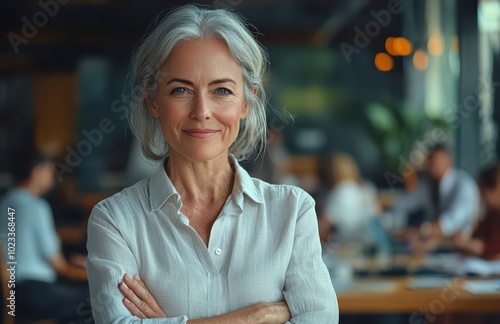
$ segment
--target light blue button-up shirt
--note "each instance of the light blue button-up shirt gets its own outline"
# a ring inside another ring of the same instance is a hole
[[[95,323],[117,323],[140,322],[139,318],[132,316],[122,303],[123,297],[117,286],[125,273],[139,274],[169,319],[145,319],[144,323],[184,323],[188,320],[219,315],[238,310],[256,303],[286,300],[292,316],[291,323],[337,323],[339,314],[336,296],[327,270],[322,260],[314,202],[307,193],[296,187],[284,185],[272,185],[251,177],[234,160],[236,175],[233,190],[211,230],[208,248],[180,210],[182,205],[181,198],[163,169],[152,176],[99,203],[93,210],[89,222],[87,247],[89,252],[87,267]]]
[[[12,226],[7,226],[9,222],[8,215],[8,207],[14,210],[12,221],[15,235],[9,237],[15,237],[14,246],[10,245],[11,249],[15,246],[15,252],[8,261],[17,262],[16,267],[16,282],[21,282],[27,280],[32,280],[53,283],[57,280],[57,274],[51,263],[60,251],[61,244],[55,228],[53,216],[51,208],[47,201],[39,197],[35,197],[26,190],[18,188],[14,188],[9,190],[5,197],[0,202],[0,237],[2,242],[4,257],[7,258],[8,246],[8,230]]]
[[[421,177],[417,186],[413,191],[407,192],[397,198],[392,211],[397,218],[406,218],[410,211],[421,208],[425,214],[424,218],[429,219],[435,214],[437,215],[437,220],[444,236],[449,237],[459,231],[466,233],[471,235],[475,218],[479,213],[480,198],[478,189],[474,179],[464,171],[455,169],[450,169],[439,183],[439,210],[434,210],[432,205],[431,191],[430,184],[427,178]]]

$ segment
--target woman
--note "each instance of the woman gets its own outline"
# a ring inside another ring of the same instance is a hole
[[[135,104],[131,109],[130,125],[141,142],[143,153],[151,159],[163,161],[164,168],[151,177],[101,202],[94,208],[89,223],[88,244],[89,256],[87,266],[94,316],[97,323],[139,322],[143,318],[164,317],[154,323],[284,323],[337,323],[338,308],[334,291],[322,258],[313,199],[297,187],[271,185],[250,177],[238,164],[237,160],[246,158],[265,141],[265,95],[261,78],[265,70],[265,54],[238,16],[224,10],[212,10],[186,5],[175,10],[161,21],[138,49],[133,61],[131,75]]]
[[[378,204],[376,198],[376,189],[371,183],[364,181],[361,177],[356,163],[350,155],[343,153],[337,153],[332,155],[330,161],[331,173],[330,177],[332,187],[325,201],[325,215],[337,230],[334,239],[341,242],[350,242],[357,241],[368,244],[372,244],[375,239],[371,229],[371,224],[375,216],[378,212]]]

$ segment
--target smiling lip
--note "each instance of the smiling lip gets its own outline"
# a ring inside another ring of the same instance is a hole
[[[202,139],[210,137],[217,132],[215,131],[217,130],[205,129],[188,129],[183,131],[190,136],[195,138],[199,138]]]

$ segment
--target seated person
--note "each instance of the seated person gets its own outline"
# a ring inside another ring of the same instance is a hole
[[[415,253],[424,253],[435,249],[447,238],[451,238],[460,231],[470,234],[479,204],[479,197],[477,187],[473,178],[465,172],[454,168],[450,155],[444,145],[439,144],[432,148],[427,157],[423,176],[419,178],[417,187],[397,198],[391,212],[399,217],[407,217],[408,225],[402,237],[409,242],[411,250]]]
[[[342,153],[333,154],[330,161],[331,175],[331,188],[324,202],[324,215],[334,226],[336,231],[332,238],[336,242],[351,242],[355,241],[370,244],[374,243],[375,239],[370,228],[370,223],[379,210],[376,198],[376,188],[371,184],[361,178],[356,163],[349,155]]]
[[[471,238],[461,234],[456,236],[454,243],[456,247],[465,253],[478,256],[485,259],[492,260],[500,260],[500,169],[500,162],[497,162],[496,164],[486,169],[479,174],[478,180],[481,196],[486,208],[485,216],[480,221]]]
[[[17,261],[15,293],[16,297],[16,315],[35,320],[47,318],[80,323],[92,323],[92,317],[88,299],[89,293],[85,283],[86,279],[85,269],[81,266],[73,265],[66,261],[61,252],[61,245],[55,227],[51,207],[41,196],[48,192],[54,184],[54,168],[50,160],[43,153],[27,150],[14,154],[14,167],[12,172],[16,185],[8,191],[6,195],[0,202],[1,211],[12,211],[13,221],[1,216],[1,234],[4,257],[8,256],[8,237],[13,237],[7,230],[9,221],[15,223],[15,245],[16,249],[14,259],[8,259]],[[69,280],[79,281],[81,284],[71,285]],[[59,277],[69,279],[63,283]]]

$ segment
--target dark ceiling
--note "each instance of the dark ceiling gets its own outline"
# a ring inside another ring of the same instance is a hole
[[[142,1],[120,0],[48,0],[34,1],[18,0],[16,1],[4,1],[0,6],[0,72],[17,71],[21,69],[37,67],[64,68],[72,65],[80,56],[90,54],[101,54],[118,55],[129,53],[144,33],[152,20],[160,13],[173,7],[194,1],[166,1],[152,0]],[[388,0],[296,0],[292,1],[276,0],[213,0],[211,1],[196,1],[196,3],[226,7],[241,13],[258,29],[260,41],[264,44],[274,42],[313,44],[323,46],[353,40],[355,26],[363,26],[373,18],[369,12],[386,8]],[[401,28],[401,18],[397,17],[383,32],[388,34],[399,35]],[[26,21],[32,23],[40,18],[39,28],[32,33],[25,27]],[[25,38],[18,45],[17,54],[11,43],[16,36]],[[59,8],[44,9],[39,3],[57,3]],[[57,12],[43,22],[46,10]],[[319,41],[317,35],[320,30],[323,36]]]

